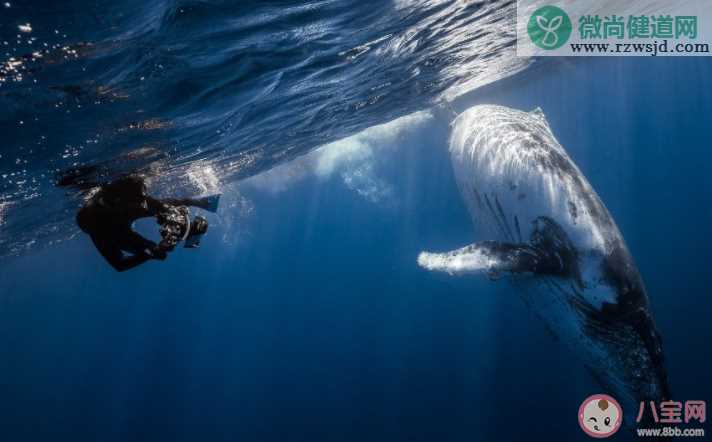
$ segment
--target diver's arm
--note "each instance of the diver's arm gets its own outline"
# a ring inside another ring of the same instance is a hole
[[[129,218],[136,219],[155,215],[150,212],[149,202],[145,198],[129,200],[116,199],[112,200],[105,197],[104,191],[100,191],[92,200],[91,210],[95,212],[97,217],[108,219],[121,218]]]
[[[145,253],[137,254],[128,257],[124,256],[120,249],[103,238],[96,235],[91,235],[92,241],[97,249],[106,260],[116,271],[121,272],[131,269],[153,258],[151,255]]]
[[[148,212],[151,216],[155,216],[162,212],[166,211],[169,205],[172,205],[171,200],[161,200],[148,196],[147,195],[146,200]]]

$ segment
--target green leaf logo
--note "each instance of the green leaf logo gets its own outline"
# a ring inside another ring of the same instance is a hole
[[[532,14],[528,23],[527,31],[533,43],[542,49],[549,50],[557,49],[566,43],[571,35],[572,29],[572,24],[567,14],[559,7],[549,5],[539,8]]]

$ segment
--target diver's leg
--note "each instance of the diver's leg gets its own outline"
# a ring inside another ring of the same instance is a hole
[[[216,211],[219,203],[220,195],[212,195],[207,197],[197,198],[168,198],[159,200],[148,197],[149,207],[155,207],[157,212],[160,211],[160,205],[179,206],[186,206],[197,207],[212,212]]]
[[[198,198],[171,198],[159,199],[148,196],[146,196],[144,200],[146,203],[147,213],[152,216],[156,216],[163,212],[167,211],[171,207],[186,207],[190,206],[200,208],[215,213],[218,208],[220,198],[220,194],[219,194]]]
[[[206,205],[204,199],[200,198],[192,199],[194,198],[168,198],[160,200],[166,204],[177,206],[189,206],[201,208]]]
[[[221,194],[215,194],[217,195],[212,195],[195,199],[186,199],[182,200],[184,205],[196,207],[212,212],[216,212],[218,208],[220,198]]]

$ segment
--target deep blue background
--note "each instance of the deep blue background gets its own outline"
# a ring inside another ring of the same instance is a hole
[[[423,249],[445,250],[469,243],[474,235],[450,171],[446,125],[438,120],[404,137],[401,149],[383,156],[379,168],[396,190],[393,205],[376,205],[357,196],[337,179],[302,181],[277,196],[246,190],[256,209],[239,228],[246,233],[234,246],[222,242],[222,227],[213,227],[199,251],[179,251],[163,263],[150,263],[126,274],[116,274],[105,264],[84,237],[26,256],[3,261],[0,271],[0,433],[6,441],[248,440],[253,441],[364,441],[588,440],[576,424],[577,407],[586,396],[600,391],[579,362],[552,339],[505,282],[430,274],[416,267],[416,254]],[[709,319],[712,313],[710,263],[712,207],[710,118],[712,103],[708,80],[712,71],[709,60],[678,57],[594,60],[557,60],[459,100],[454,106],[458,110],[477,102],[498,103],[526,110],[542,106],[555,134],[592,183],[618,223],[642,272],[664,342],[674,400],[712,399]],[[613,440],[633,439],[621,431]]]

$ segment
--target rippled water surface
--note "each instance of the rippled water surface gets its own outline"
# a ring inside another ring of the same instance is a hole
[[[213,188],[254,174],[370,126],[451,100],[463,93],[521,70],[530,62],[514,57],[514,2],[454,0],[381,1],[343,0],[302,2],[284,1],[130,1],[11,2],[1,8],[0,33],[0,131],[5,139],[0,158],[0,257],[66,238],[75,231],[67,223],[79,201],[75,191],[53,189],[60,174],[79,166],[103,164],[93,178],[97,181],[131,170],[140,170],[153,177],[153,193]]]

